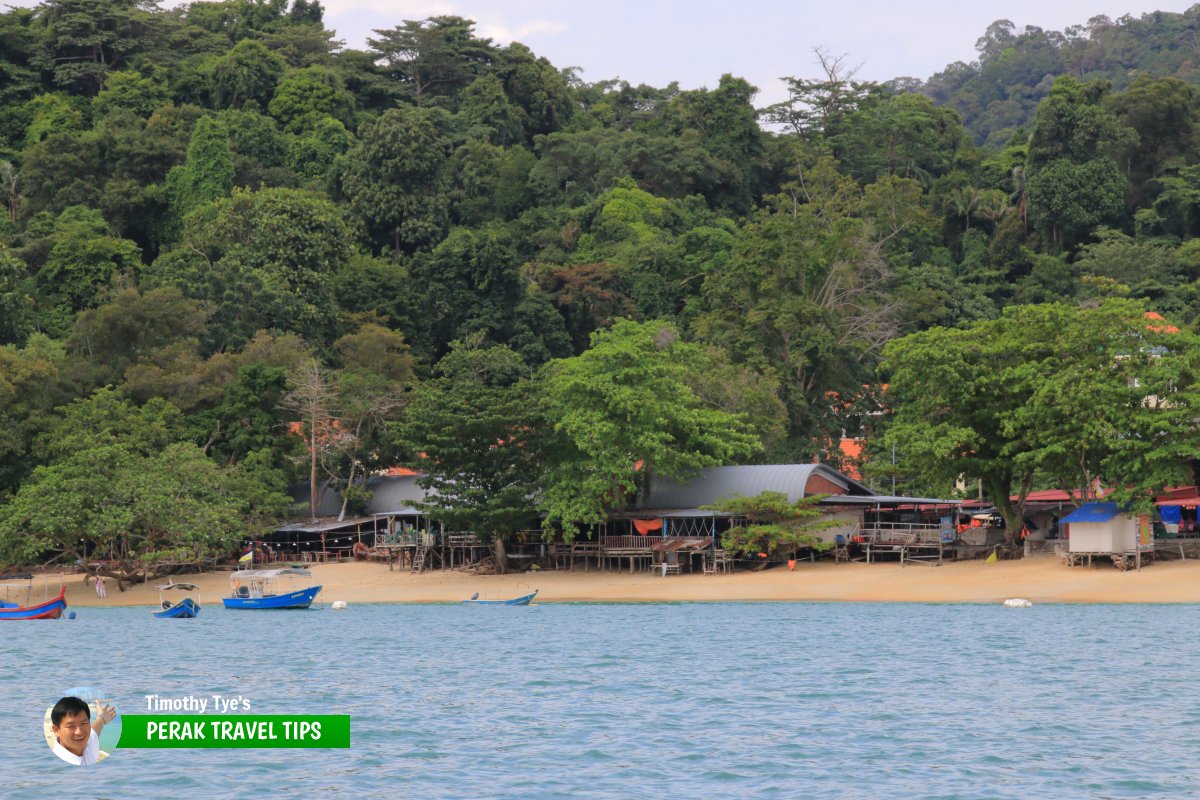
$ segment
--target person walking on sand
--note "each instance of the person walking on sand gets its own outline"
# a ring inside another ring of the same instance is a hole
[[[107,599],[107,594],[106,585],[102,576],[96,576],[95,589],[97,596],[101,599]]]

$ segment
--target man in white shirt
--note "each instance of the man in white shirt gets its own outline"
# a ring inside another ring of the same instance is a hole
[[[105,725],[115,717],[115,710],[109,705],[102,706],[96,721],[91,721],[89,704],[76,697],[63,697],[51,710],[51,726],[57,742],[52,747],[54,754],[71,765],[94,765],[100,758],[98,735]]]

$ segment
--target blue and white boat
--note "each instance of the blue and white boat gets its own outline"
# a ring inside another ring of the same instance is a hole
[[[487,605],[520,606],[529,605],[536,596],[539,590],[535,590],[532,594],[512,599],[504,599],[490,600],[480,599],[477,592],[472,598],[462,601],[464,604],[477,605]]]
[[[309,608],[322,588],[320,585],[297,589],[287,587],[287,591],[280,591],[280,583],[285,580],[291,582],[300,577],[311,577],[311,572],[301,568],[281,568],[262,570],[240,570],[230,574],[232,596],[223,598],[224,608],[253,610],[274,609],[304,609]]]
[[[161,610],[153,613],[155,617],[169,619],[194,618],[200,613],[199,589],[198,585],[188,583],[169,583],[155,587],[160,593]],[[164,596],[163,593],[174,590],[188,593],[180,601],[174,601]]]

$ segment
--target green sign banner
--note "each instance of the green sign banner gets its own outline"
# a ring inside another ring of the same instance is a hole
[[[185,714],[181,715],[123,715],[119,748],[350,748],[350,717],[346,715],[212,715]]]

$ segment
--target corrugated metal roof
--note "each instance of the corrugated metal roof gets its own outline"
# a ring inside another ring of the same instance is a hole
[[[375,525],[375,517],[347,517],[340,521],[333,517],[331,518],[320,518],[316,521],[309,520],[289,523],[280,526],[274,529],[278,532],[317,532],[334,530],[340,528],[361,525]]]
[[[714,467],[703,471],[694,478],[685,482],[678,482],[668,478],[654,478],[648,497],[643,504],[643,508],[695,508],[733,497],[754,497],[766,491],[785,493],[790,503],[805,497],[805,488],[815,473],[843,489],[846,495],[871,495],[870,489],[823,464],[785,464]]]
[[[1107,522],[1122,512],[1115,502],[1103,502],[1101,503],[1089,503],[1080,507],[1067,516],[1060,519],[1060,523],[1086,523]]]

